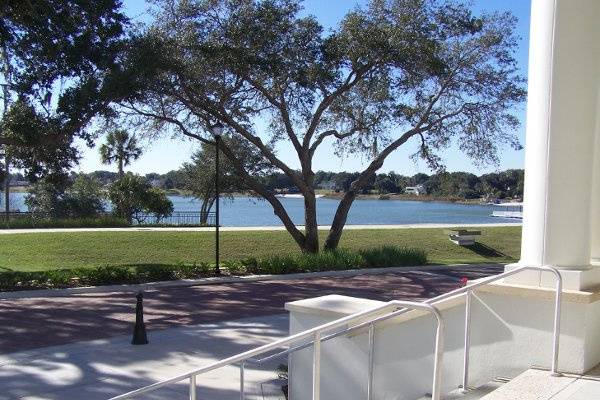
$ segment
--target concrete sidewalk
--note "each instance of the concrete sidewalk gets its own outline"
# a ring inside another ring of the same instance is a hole
[[[174,231],[179,232],[214,232],[215,227],[133,227],[109,228],[58,228],[36,229],[0,229],[0,234],[39,233],[83,232],[170,232]],[[517,222],[515,223],[497,223],[475,224],[436,224],[432,223],[414,224],[384,225],[346,225],[343,229],[350,230],[375,229],[403,229],[426,228],[441,228],[445,229],[457,227],[474,228],[516,226],[522,225]],[[236,227],[220,226],[220,232],[237,231],[285,231],[285,226],[258,226]],[[329,230],[331,226],[319,226],[319,230]],[[298,229],[303,230],[304,226],[298,226]]]
[[[236,320],[149,332],[149,345],[135,346],[130,344],[131,336],[124,336],[51,347],[0,356],[0,400],[18,399],[37,400],[74,400],[78,399],[101,400],[180,374],[207,364],[270,342],[288,335],[288,318],[286,314]],[[239,368],[231,366],[198,377],[198,399],[225,400],[239,400]],[[276,378],[275,369],[284,360],[274,360],[260,366],[248,364],[245,371],[247,399],[262,399],[261,387],[268,387],[264,383]],[[140,399],[187,399],[188,387],[186,381],[158,391],[152,396],[141,396]],[[284,398],[278,389],[273,386],[270,399]]]

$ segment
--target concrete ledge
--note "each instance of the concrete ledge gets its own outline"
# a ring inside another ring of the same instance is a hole
[[[456,264],[452,265],[437,265],[415,266],[395,267],[364,269],[357,269],[337,271],[314,272],[280,275],[253,275],[234,277],[215,277],[196,279],[154,282],[141,284],[96,286],[59,289],[47,289],[0,292],[0,300],[5,299],[59,297],[92,293],[130,292],[147,291],[170,287],[181,287],[217,284],[263,281],[268,280],[280,281],[311,278],[345,276],[354,276],[372,274],[379,274],[414,271],[431,271],[447,269],[469,267],[494,267],[502,264]]]
[[[593,265],[586,265],[582,266],[571,266],[567,267],[553,266],[559,269],[563,282],[563,288],[578,291],[589,291],[600,285],[600,268]],[[554,274],[546,271],[534,270],[526,270],[515,275],[509,276],[504,279],[504,283],[527,286],[555,287],[555,278]],[[507,265],[505,270],[510,271],[527,265],[516,263]]]
[[[286,303],[284,309],[290,312],[297,312],[318,315],[328,317],[340,318],[377,307],[385,304],[385,302],[361,298],[333,294],[319,297],[305,299]]]
[[[285,309],[290,312],[308,314],[323,317],[336,319],[374,308],[385,304],[385,302],[334,294],[285,303]],[[428,312],[423,310],[411,310],[401,315],[382,321],[377,324],[378,329],[383,327],[400,323],[415,319],[424,316],[432,315]],[[460,294],[434,304],[441,311],[443,311],[464,304],[465,299],[464,295]],[[381,316],[389,312],[387,311],[382,311]]]
[[[556,292],[554,288],[548,287],[538,287],[497,282],[476,289],[476,292],[499,294],[507,295],[524,298],[536,298],[546,300],[554,300]],[[582,304],[590,304],[600,300],[600,286],[597,286],[587,291],[563,290],[562,301],[566,302]]]

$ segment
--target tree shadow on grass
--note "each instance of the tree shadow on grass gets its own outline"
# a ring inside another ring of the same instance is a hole
[[[463,246],[464,248],[468,249],[481,256],[488,258],[510,258],[510,256],[484,244],[477,242],[473,243],[475,244]]]

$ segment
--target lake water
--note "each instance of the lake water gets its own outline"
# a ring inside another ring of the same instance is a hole
[[[407,201],[393,200],[374,200],[369,199],[355,201],[349,213],[347,224],[372,224],[383,225],[437,223],[460,224],[499,223],[517,223],[521,221],[511,219],[504,219],[490,216],[492,210],[490,206],[484,205],[471,205],[440,202]],[[282,225],[278,218],[274,215],[270,204],[263,200],[247,197],[238,197],[233,200],[222,200],[221,207],[221,225],[226,226],[275,226]],[[339,200],[322,198],[317,200],[318,222],[321,225],[331,225]],[[303,200],[282,198],[282,202],[295,224],[303,224]],[[174,205],[175,211],[199,211],[199,202],[193,198],[180,196],[169,196]],[[12,193],[11,198],[11,208],[26,211],[27,207],[23,204],[25,193]]]

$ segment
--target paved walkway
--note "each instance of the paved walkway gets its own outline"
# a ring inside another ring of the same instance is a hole
[[[159,288],[146,293],[144,304],[146,325],[151,335],[163,329],[278,314],[283,313],[284,302],[330,294],[338,294],[386,301],[392,299],[421,300],[455,289],[461,277],[476,278],[502,272],[503,266],[467,266],[445,270],[414,271],[348,276],[309,278],[293,280],[230,283],[199,286]],[[134,318],[135,299],[131,293],[90,293],[47,298],[8,299],[0,301],[0,354],[4,354],[85,340],[99,339],[131,334]]]
[[[103,400],[194,369],[286,336],[288,331],[288,317],[284,314],[175,328],[152,333],[149,345],[131,346],[129,335],[65,345],[49,347],[43,349],[0,356],[0,400]],[[239,400],[239,369],[233,365],[199,376],[197,383],[197,399],[224,400]],[[248,364],[245,370],[245,391],[247,400],[283,399],[280,389],[273,381],[276,377],[275,369],[283,360],[272,360],[262,365]],[[159,390],[150,395],[140,396],[140,399],[187,399],[188,380]]]
[[[0,229],[0,234],[37,233],[79,232],[121,232],[142,231],[157,232],[161,231],[198,232],[214,232],[214,227],[174,227],[139,227],[105,228],[55,228],[33,229]],[[426,228],[442,228],[444,229],[458,227],[492,227],[515,226],[520,226],[519,222],[513,223],[496,223],[474,224],[437,224],[433,223],[413,224],[385,225],[345,225],[344,230],[376,229],[403,229]],[[219,231],[284,231],[286,227],[280,226],[263,226],[241,227],[234,227],[222,226]],[[331,226],[319,226],[319,230],[329,230]],[[297,226],[302,230],[304,226]]]

